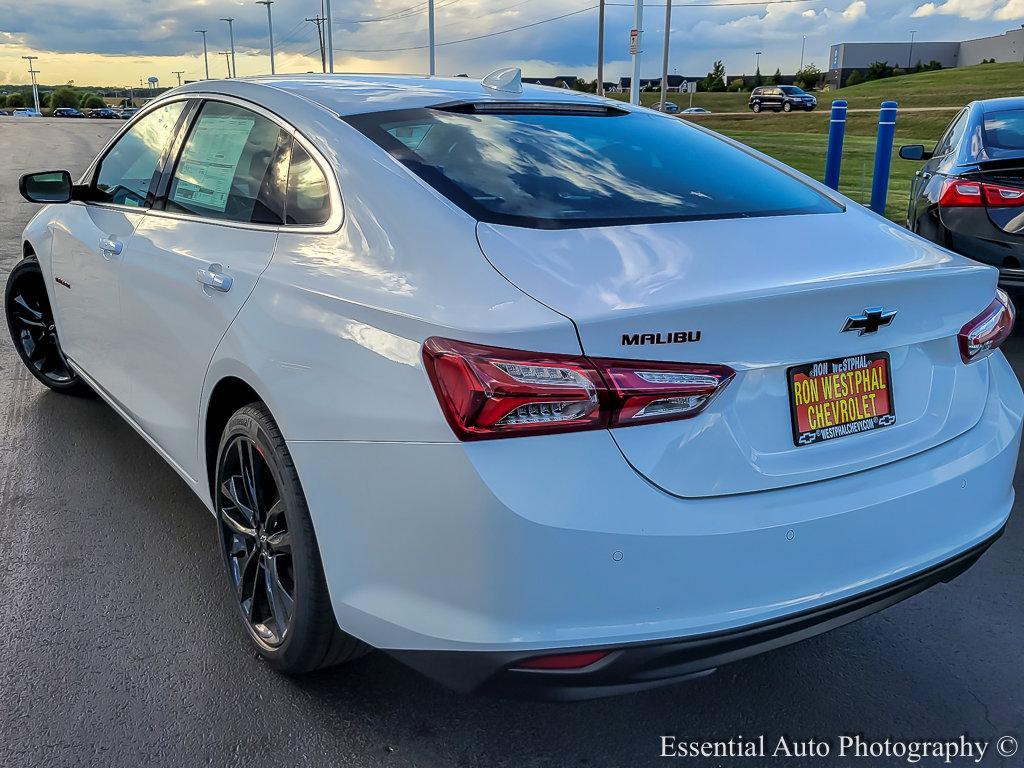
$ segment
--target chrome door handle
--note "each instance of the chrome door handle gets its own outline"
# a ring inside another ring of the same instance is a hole
[[[123,243],[115,238],[111,237],[103,237],[99,243],[99,249],[105,256],[110,255],[120,255],[123,250]]]
[[[226,292],[231,289],[233,282],[232,277],[219,271],[219,265],[211,265],[210,269],[201,269],[197,270],[196,280],[200,283],[213,289],[220,292]]]

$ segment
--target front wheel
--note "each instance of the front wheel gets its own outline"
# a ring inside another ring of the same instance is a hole
[[[219,446],[215,484],[215,507],[221,546],[232,596],[253,646],[275,669],[288,674],[301,674],[356,658],[367,652],[369,647],[337,626],[332,609],[314,530],[301,485],[285,442],[271,414],[261,402],[240,408],[226,424]]]
[[[27,256],[13,268],[8,278],[5,291],[5,314],[11,337],[20,358],[33,376],[52,390],[63,393],[81,395],[90,393],[89,388],[69,365],[61,349],[51,305],[46,290],[42,271],[37,260]]]
[[[782,107],[782,111],[788,113],[792,111],[792,104],[788,102],[785,102]]]

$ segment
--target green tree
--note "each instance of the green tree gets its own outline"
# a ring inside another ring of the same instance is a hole
[[[728,85],[728,91],[733,92],[742,92],[746,90],[745,83],[745,78],[738,78]]]
[[[848,86],[853,86],[862,83],[865,79],[859,70],[854,70],[847,78],[845,85]]]
[[[98,109],[107,106],[102,97],[96,94],[88,94],[81,100],[81,107],[85,109]]]
[[[726,90],[725,78],[726,76],[726,71],[722,60],[718,60],[714,62],[712,70],[707,76],[704,81],[704,90],[711,92],[722,92]]]
[[[822,72],[815,64],[809,63],[795,73],[795,83],[803,89],[808,90],[816,88],[821,78]]]
[[[16,109],[25,107],[27,103],[27,99],[23,94],[15,92],[7,95],[5,101],[5,107]]]
[[[935,60],[931,60],[927,66],[927,70],[942,70],[943,66],[940,61]]]
[[[67,87],[62,87],[55,90],[50,94],[49,101],[49,105],[51,109],[70,107],[75,108],[79,107],[79,95],[74,89]]]
[[[765,84],[764,78],[762,75],[758,66],[756,70],[753,83],[754,87],[761,86]]]
[[[782,76],[779,68],[777,68],[776,72],[768,78],[767,85],[778,85],[780,82]]]

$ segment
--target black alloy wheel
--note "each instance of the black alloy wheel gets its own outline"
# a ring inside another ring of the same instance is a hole
[[[285,513],[285,503],[272,472],[260,449],[252,439],[238,434],[223,449],[219,473],[218,521],[221,527],[229,574],[242,614],[255,640],[268,648],[276,648],[283,643],[289,631],[294,609],[295,586],[290,534]]]
[[[255,650],[274,668],[288,674],[302,674],[360,657],[371,648],[338,627],[330,600],[315,531],[298,475],[287,445],[271,413],[262,402],[254,402],[235,411],[221,433],[212,488],[219,538],[232,597]]]
[[[12,340],[21,359],[36,379],[55,391],[81,394],[89,390],[69,365],[62,351],[50,302],[46,290],[42,272],[37,261],[31,258],[26,258],[16,265],[9,275],[5,292],[5,313]]]

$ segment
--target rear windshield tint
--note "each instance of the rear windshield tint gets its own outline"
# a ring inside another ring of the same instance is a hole
[[[838,212],[842,208],[807,184],[738,149],[677,119],[646,111],[581,113],[549,111],[478,112],[437,109],[419,109],[351,116],[349,122],[478,220],[522,226],[553,228]]]
[[[994,148],[1010,150],[1024,150],[1024,109],[1016,109],[993,112],[987,112],[984,117],[984,143],[987,148]]]

